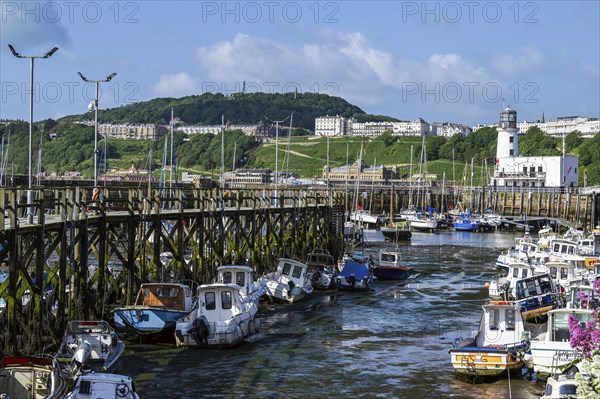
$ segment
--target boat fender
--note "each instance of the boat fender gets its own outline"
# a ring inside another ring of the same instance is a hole
[[[206,343],[207,339],[210,334],[209,324],[205,316],[200,317],[195,319],[192,324],[193,328],[189,332],[192,337],[196,342],[197,344]]]

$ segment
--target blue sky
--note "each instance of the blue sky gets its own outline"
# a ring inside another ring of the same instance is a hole
[[[389,115],[405,120],[450,121],[471,124],[496,122],[503,102],[518,110],[519,120],[537,120],[544,111],[547,120],[569,115],[600,116],[600,2],[596,1],[484,1],[432,2],[414,1],[231,1],[111,1],[32,2],[0,0],[0,118],[28,119],[29,61],[14,58],[6,45],[10,43],[23,55],[41,55],[56,45],[61,49],[49,59],[35,61],[35,75],[38,94],[34,108],[34,120],[85,112],[94,94],[93,87],[84,84],[77,75],[78,70],[90,79],[101,79],[113,72],[119,73],[110,84],[103,84],[99,108],[110,108],[158,97],[174,97],[218,91],[227,94],[241,90],[244,80],[248,91],[280,91],[319,92],[340,96],[370,113]]]

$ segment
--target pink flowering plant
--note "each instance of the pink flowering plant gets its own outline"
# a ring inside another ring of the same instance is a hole
[[[577,394],[580,399],[596,399],[600,398],[600,306],[597,301],[590,300],[588,294],[578,295],[582,307],[590,308],[594,310],[591,320],[585,324],[581,323],[573,316],[569,316],[570,342],[570,346],[582,352],[583,358],[579,366],[580,370],[586,370],[584,374],[578,372],[575,378],[577,382]],[[593,290],[596,297],[600,296],[600,277],[593,283]]]
[[[584,357],[589,358],[600,348],[600,307],[593,301],[589,297],[589,295],[583,292],[578,292],[578,298],[583,308],[591,308],[595,310],[590,321],[584,324],[580,323],[573,314],[569,316],[570,343],[571,347],[581,351]],[[593,283],[593,291],[600,296],[600,278]]]

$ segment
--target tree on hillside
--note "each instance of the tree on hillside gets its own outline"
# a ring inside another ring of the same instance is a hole
[[[583,140],[581,133],[581,132],[577,131],[573,131],[571,132],[565,136],[565,142],[566,150],[567,152],[571,152],[573,151],[582,144]]]
[[[556,156],[561,155],[560,145],[559,144],[560,140],[547,135],[537,126],[533,126],[528,129],[526,133],[519,138],[519,152],[520,156]]]
[[[390,130],[386,130],[380,137],[380,138],[383,142],[385,146],[389,147],[390,146],[395,142],[397,141],[397,137],[395,137],[391,134],[394,133]]]

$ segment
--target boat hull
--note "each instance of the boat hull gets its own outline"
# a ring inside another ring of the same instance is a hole
[[[483,347],[485,348],[475,348],[450,350],[451,361],[456,373],[470,380],[479,379],[497,379],[505,377],[509,374],[516,374],[526,365],[523,356],[505,350]]]
[[[241,344],[246,339],[251,337],[259,332],[259,320],[247,313],[234,317],[236,318],[226,321],[214,322],[208,323],[209,335],[203,340],[198,340],[190,333],[193,328],[193,322],[178,323],[175,336],[177,346],[219,349],[233,348]],[[254,307],[255,311],[252,313],[256,313],[256,307]]]
[[[405,229],[385,227],[381,227],[380,229],[383,235],[387,238],[393,241],[410,241],[412,234],[409,229]]]
[[[421,220],[410,220],[410,226],[411,230],[426,231],[432,231],[435,229],[437,229],[438,225],[437,221]]]
[[[453,226],[456,231],[467,231],[472,232],[481,230],[480,229],[480,225],[478,224],[462,222],[456,222],[452,224],[454,225]]]
[[[132,307],[130,308],[119,308],[114,310],[114,320],[117,331],[126,331],[143,336],[160,336],[172,334],[174,331],[176,322],[190,312],[181,310],[166,309],[142,307]]]
[[[402,280],[407,279],[411,275],[412,269],[405,267],[383,266],[373,266],[373,272],[374,276],[379,280]]]

